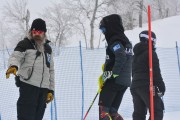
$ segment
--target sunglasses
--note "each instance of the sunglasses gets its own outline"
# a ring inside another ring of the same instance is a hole
[[[45,31],[36,30],[32,30],[32,34],[43,34],[44,32]]]
[[[100,29],[102,33],[106,33],[106,28],[104,26],[100,26],[100,28],[98,29]]]
[[[99,28],[103,34],[104,32],[105,34],[106,30],[105,25],[103,21],[104,20],[101,20],[99,26]]]

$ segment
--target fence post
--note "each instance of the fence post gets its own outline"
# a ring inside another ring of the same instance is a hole
[[[51,103],[50,111],[51,113],[51,120],[54,120],[53,111],[55,115],[55,120],[57,120],[57,115],[56,102],[56,98],[54,94],[54,101],[53,99],[54,103],[54,105],[52,101]],[[53,109],[53,104],[54,106],[54,112]]]
[[[50,110],[51,114],[51,120],[53,120],[53,110],[52,101],[51,104]]]
[[[179,54],[177,40],[176,42],[176,47],[177,57],[178,63],[179,73],[179,77],[180,75],[180,61]]]
[[[84,110],[84,80],[83,76],[84,78],[83,73],[83,63],[82,54],[82,50],[81,41],[79,41],[80,53],[80,58],[81,70],[81,74],[82,88],[82,111],[81,120],[83,120],[83,116],[84,112],[83,114]]]
[[[57,120],[57,112],[56,101],[56,97],[54,95],[54,102],[55,114],[55,120]]]

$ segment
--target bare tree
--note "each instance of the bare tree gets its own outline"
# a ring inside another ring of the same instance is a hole
[[[127,1],[121,0],[115,0],[113,4],[110,5],[112,5],[112,9],[114,9],[114,12],[121,15],[123,19],[124,26],[126,30],[133,29],[135,25],[136,26],[139,25],[139,27],[142,27],[142,23],[145,22],[145,18],[143,18],[144,13],[146,16],[147,12],[147,7],[146,9],[147,3],[143,0],[125,0]]]
[[[161,18],[161,19],[165,17],[165,7],[166,1],[164,0],[152,0],[152,8],[154,11],[158,11],[158,17],[156,17],[154,18],[157,19]],[[154,17],[156,14],[156,12],[152,12],[154,13]]]
[[[6,62],[5,51],[6,45],[7,47],[6,40],[8,34],[7,30],[8,32],[8,29],[3,22],[0,21],[0,41],[1,45],[0,46],[0,50],[4,51],[3,52],[3,58],[4,70],[6,67]]]
[[[85,40],[86,50],[88,48],[87,37],[86,32],[87,34],[86,29],[86,28],[84,24],[80,18],[78,17],[76,17],[76,21],[77,19],[79,26],[80,24],[80,27],[76,25],[75,28],[76,29],[78,29],[83,36]]]
[[[116,13],[121,15],[122,16],[125,29],[133,29],[133,27],[139,25],[139,27],[142,27],[142,23],[147,21],[147,17],[142,17],[146,15],[147,15],[147,1],[141,0],[125,0],[127,1],[121,0],[68,0],[64,0],[59,4],[57,3],[50,7],[45,10],[44,17],[47,21],[50,21],[50,24],[48,26],[50,29],[49,35],[51,36],[55,35],[57,37],[51,38],[53,39],[56,46],[57,46],[63,45],[66,40],[67,42],[67,38],[69,38],[70,34],[68,34],[72,32],[72,29],[76,32],[80,33],[80,36],[84,38],[86,46],[86,48],[90,48],[93,49],[95,45],[94,41],[98,35],[99,36],[101,40],[101,38],[98,33],[95,32],[95,28],[99,26],[98,25],[100,19],[99,18],[105,15],[112,13]],[[157,18],[157,16],[161,16],[161,18],[163,18],[165,13],[165,9],[167,12],[167,8],[165,6],[166,3],[161,4],[163,0],[156,0],[158,1],[151,0],[153,3],[152,8],[157,11],[158,10],[158,14],[153,12],[155,17],[153,18]],[[98,40],[98,48],[100,43]]]
[[[109,14],[114,13],[121,15],[123,22],[123,24],[126,30],[133,29],[134,26],[135,14],[138,10],[136,9],[134,4],[136,3],[132,1],[134,0],[125,0],[127,1],[121,0],[116,0],[114,1],[110,3],[112,4],[109,4],[109,8],[108,12]]]
[[[89,39],[90,44],[89,44],[91,49],[94,49],[94,40],[95,38],[94,33],[94,29],[96,25],[96,20],[100,17],[106,13],[105,5],[106,7],[110,2],[110,0],[74,0],[72,1],[64,1],[66,5],[67,6],[72,10],[76,12],[76,16],[78,16],[78,18],[76,20],[77,26],[81,26],[79,27],[81,31],[80,33],[81,33],[85,40],[86,45],[86,49],[88,46],[88,37]],[[87,23],[89,23],[89,26],[87,26]],[[88,32],[89,31],[91,32]]]
[[[20,30],[24,32],[26,32],[28,28],[27,27],[26,25],[29,24],[25,22],[29,22],[30,14],[27,8],[27,2],[29,1],[25,0],[14,0],[11,4],[7,2],[6,3],[4,7],[4,13],[9,22],[12,22],[13,24],[16,23],[19,27]]]
[[[179,1],[180,0],[151,0],[152,4],[153,17],[156,19],[162,19],[166,17],[177,15],[178,13],[179,3],[178,5]],[[159,12],[154,12],[157,11]]]
[[[142,27],[143,19],[143,12],[145,7],[144,4],[144,0],[136,0],[132,2],[132,6],[133,4],[139,12],[138,15],[139,13],[139,27]]]
[[[12,35],[12,39],[14,39],[14,41],[18,41],[22,39],[24,39],[22,38],[26,35],[26,31],[27,32],[29,28],[28,24],[30,17],[30,13],[27,8],[28,1],[26,0],[13,0],[13,2],[9,3],[10,2],[6,2],[6,3],[3,10],[4,10],[3,13],[5,17],[4,21],[10,26],[11,26]]]
[[[180,10],[180,7],[179,0],[170,0],[172,1],[166,0],[166,13],[169,14],[165,16],[169,17],[167,16],[173,16],[178,14]]]
[[[51,7],[47,7],[45,10],[45,12],[41,15],[45,18],[44,19],[48,21],[48,22],[47,26],[49,27],[48,32],[49,30],[49,34],[50,36],[54,36],[56,37],[51,37],[51,41],[59,48],[62,45],[66,44],[68,42],[66,41],[68,37],[72,37],[71,36],[70,34],[72,33],[71,31],[73,26],[72,21],[73,23],[73,19],[72,15],[73,16],[71,11],[67,11],[66,8],[65,10],[61,4],[54,3]]]
[[[96,17],[96,15],[98,7],[98,0],[96,0],[95,3],[93,11],[91,20],[90,21],[91,32],[90,36],[91,34],[90,39],[90,48],[93,49],[94,49],[94,42],[93,44],[94,36],[94,24]]]
[[[144,0],[141,0],[139,3],[140,12],[139,13],[139,27],[142,27],[143,20],[142,22],[143,18],[142,20],[143,14],[143,4]]]

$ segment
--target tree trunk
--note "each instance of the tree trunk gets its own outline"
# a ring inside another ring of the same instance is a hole
[[[94,40],[93,42],[94,36],[94,24],[95,23],[91,22],[90,27],[91,27],[91,31],[90,42],[90,48],[93,49],[94,49]]]
[[[161,0],[156,1],[158,2],[158,5],[159,9],[158,7],[159,14],[159,18],[161,18],[162,20],[163,16],[162,5],[160,1]]]
[[[142,28],[142,23],[143,11],[143,0],[140,1],[140,6],[139,19],[139,27]]]
[[[139,27],[142,28],[142,14],[140,12],[139,17]]]
[[[92,19],[90,25],[91,30],[90,41],[90,48],[93,49],[94,49],[94,22],[96,18],[95,18],[97,10],[98,4],[98,0],[96,0],[95,3],[95,7],[93,13]]]
[[[86,48],[87,50],[88,46],[87,43],[86,30],[83,23],[80,21],[80,18],[79,21],[82,26],[83,30],[82,34],[83,34],[85,40]]]

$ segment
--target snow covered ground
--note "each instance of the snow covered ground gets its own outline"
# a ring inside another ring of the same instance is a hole
[[[161,20],[153,21],[152,24],[152,31],[155,32],[157,39],[157,47],[167,48],[171,48],[175,46],[175,42],[177,41],[179,46],[180,46],[180,36],[179,32],[180,26],[180,14],[179,16],[175,16],[167,18]],[[136,28],[132,30],[127,31],[125,32],[126,34],[133,43],[134,44],[138,42],[139,40],[139,35],[138,37],[139,33],[143,30],[147,30],[148,29],[148,25],[144,23],[142,28]]]
[[[97,91],[98,86],[97,81],[98,76],[102,73],[101,70],[101,65],[104,61],[105,49],[100,49],[90,50],[82,49],[84,77],[83,80],[84,84],[82,89],[81,63],[80,62],[79,47],[75,47],[73,48],[61,48],[61,52],[60,56],[55,57],[56,91],[55,93],[56,97],[57,113],[58,120],[66,119],[67,120],[80,120],[82,115],[82,106],[83,108],[83,115],[84,115],[93,99]],[[160,59],[160,63],[162,70],[162,75],[164,79],[166,86],[167,90],[165,95],[163,99],[164,99],[166,113],[165,114],[165,118],[167,115],[167,120],[176,120],[177,116],[173,115],[178,111],[180,111],[180,91],[179,87],[180,83],[180,79],[177,65],[177,61],[175,48],[171,49],[160,49],[159,47],[158,54]],[[1,93],[0,106],[0,113],[3,120],[15,120],[16,116],[16,101],[19,95],[18,88],[15,87],[14,83],[14,79],[12,75],[11,75],[10,79],[6,80],[5,75],[5,70],[1,70],[0,73],[2,76],[0,82],[1,87],[0,88]],[[132,98],[129,89],[125,93],[119,112],[126,118],[130,118],[132,116],[133,108]],[[90,111],[86,120],[98,120],[98,97]],[[51,116],[50,103],[48,106],[43,120],[50,120]],[[174,117],[173,119],[169,119],[170,117]],[[81,97],[83,93],[84,97]]]
[[[180,111],[175,111],[177,112],[168,112],[166,113],[165,111],[164,116],[163,120],[179,120],[180,112]],[[132,120],[132,118],[124,118],[124,120]],[[148,116],[147,115],[147,120],[148,120]]]

